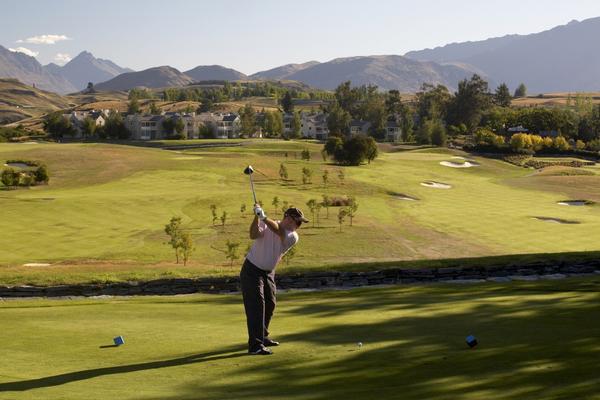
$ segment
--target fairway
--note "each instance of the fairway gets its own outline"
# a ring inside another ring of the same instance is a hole
[[[280,294],[272,327],[273,337],[282,341],[272,356],[246,356],[244,313],[240,295],[194,295],[190,296],[72,300],[34,300],[0,302],[0,320],[12,329],[0,330],[0,340],[3,344],[0,378],[0,399],[74,399],[91,398],[134,399],[351,399],[600,399],[597,361],[600,356],[600,279],[591,277],[585,280],[477,285],[437,285]],[[479,345],[471,351],[463,340],[471,333],[479,339]],[[125,346],[106,347],[116,335],[124,335]]]
[[[434,149],[382,153],[373,163],[356,167],[340,167],[323,161],[320,154],[323,145],[309,142],[273,140],[248,140],[235,147],[197,148],[175,151],[153,148],[104,144],[0,144],[0,160],[25,159],[46,162],[52,175],[50,185],[18,190],[0,190],[5,233],[0,238],[0,283],[49,283],[148,279],[162,277],[237,274],[239,260],[231,267],[225,256],[226,240],[238,241],[241,258],[248,244],[247,231],[252,215],[239,212],[242,204],[251,210],[252,200],[247,176],[241,172],[250,163],[263,174],[255,174],[257,193],[268,215],[279,216],[283,200],[300,207],[316,222],[301,227],[298,253],[290,264],[293,269],[319,269],[361,262],[469,257],[507,254],[597,250],[600,233],[600,208],[596,206],[568,207],[557,203],[571,199],[600,201],[600,179],[597,166],[585,167],[586,176],[557,176],[541,174],[497,160],[475,157],[477,168],[452,168],[439,164],[445,161],[454,162],[463,152]],[[165,242],[164,226],[172,216],[182,216],[185,229],[193,235],[196,249],[188,266],[175,265],[173,252]],[[311,198],[321,201],[323,194],[333,197],[355,196],[360,206],[351,227],[347,218],[340,231],[337,218],[338,207],[322,208],[318,216],[312,215],[305,204]],[[313,170],[312,183],[302,184],[302,171],[305,167]],[[54,263],[45,269],[20,267],[23,263]],[[429,180],[451,186],[442,190],[421,185]],[[290,179],[282,181],[278,174],[280,163],[285,163]],[[302,149],[311,150],[311,162],[299,160]],[[579,222],[575,224],[551,223],[537,217]],[[217,205],[217,221],[213,225],[210,204]],[[321,178],[324,170],[330,171],[326,187]],[[274,195],[281,200],[277,208],[271,205]],[[220,220],[223,211],[227,212],[225,227]],[[343,181],[337,176],[342,169],[345,175]],[[212,143],[200,140],[191,144]],[[413,201],[401,200],[408,195]]]

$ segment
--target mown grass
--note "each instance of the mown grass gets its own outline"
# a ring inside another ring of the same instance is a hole
[[[278,217],[282,210],[271,205],[273,197],[300,207],[313,219],[305,204],[310,198],[321,199],[321,195],[357,197],[359,209],[351,227],[346,219],[340,233],[336,207],[321,210],[318,224],[307,224],[301,228],[297,255],[289,265],[296,270],[374,265],[402,260],[428,260],[513,254],[573,252],[598,250],[597,238],[600,234],[600,207],[561,207],[556,203],[569,198],[600,201],[600,178],[596,176],[532,176],[531,171],[496,160],[477,158],[481,166],[465,169],[448,168],[438,163],[464,153],[440,149],[429,149],[384,153],[371,164],[358,167],[338,167],[322,160],[319,143],[252,139],[234,147],[190,149],[175,152],[154,148],[101,144],[0,144],[0,160],[19,158],[44,161],[52,174],[50,185],[24,190],[0,190],[3,230],[0,241],[0,283],[14,282],[20,278],[42,281],[45,273],[57,282],[88,280],[93,281],[163,276],[229,274],[237,272],[239,260],[231,267],[225,256],[225,241],[232,240],[240,242],[240,258],[250,242],[246,234],[252,215],[240,212],[241,203],[251,209],[252,200],[248,179],[241,171],[250,163],[260,172],[255,175],[257,193],[269,215]],[[176,265],[162,229],[172,216],[182,216],[185,230],[193,234],[196,250],[187,269]],[[580,221],[579,225],[560,225],[534,220],[533,215]],[[225,226],[213,225],[210,204],[217,204],[219,218],[225,210],[228,216]],[[424,187],[419,183],[429,180],[451,184],[453,189],[441,190]],[[30,262],[49,262],[55,264],[48,271],[19,266]],[[313,170],[312,184],[303,185],[301,169],[306,167]],[[282,182],[278,174],[280,163],[287,165],[290,179]],[[311,152],[311,162],[300,161],[300,152],[307,147]],[[403,201],[389,193],[404,193],[420,201]],[[327,187],[321,178],[324,170],[330,171]],[[340,170],[344,171],[344,181],[337,176]]]
[[[199,295],[175,297],[123,298],[58,301],[42,300],[0,302],[0,318],[9,329],[0,330],[3,366],[0,375],[0,398],[15,400],[48,398],[73,399],[300,399],[464,399],[516,400],[527,399],[599,399],[597,366],[600,330],[600,279],[465,286],[442,285],[281,294],[271,328],[273,336],[282,342],[271,357],[250,357],[245,354],[246,328],[240,295]],[[473,333],[481,343],[474,349],[468,349],[463,338]],[[126,343],[120,348],[108,347],[116,335],[123,335]]]

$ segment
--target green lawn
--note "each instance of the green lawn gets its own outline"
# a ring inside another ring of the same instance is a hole
[[[351,227],[345,222],[341,233],[336,218],[338,208],[320,211],[319,226],[302,226],[297,256],[289,264],[294,268],[319,268],[348,264],[513,254],[600,250],[597,239],[600,235],[600,207],[562,207],[556,202],[570,198],[600,201],[600,176],[536,176],[532,171],[495,160],[475,158],[481,166],[461,169],[442,166],[440,162],[465,153],[434,149],[384,153],[370,165],[343,168],[323,162],[320,153],[323,145],[307,142],[268,140],[251,140],[238,147],[194,149],[177,152],[153,148],[100,144],[0,144],[0,161],[19,158],[43,161],[48,164],[52,177],[49,186],[7,191],[0,187],[3,233],[0,237],[0,283],[37,282],[32,276],[46,276],[63,283],[73,276],[77,280],[98,281],[215,274],[237,274],[239,261],[231,267],[225,257],[226,240],[239,241],[241,257],[249,242],[247,231],[252,215],[239,213],[242,202],[250,209],[252,200],[247,177],[241,171],[249,163],[267,176],[256,174],[256,190],[269,215],[280,215],[270,203],[275,196],[301,207],[310,215],[305,203],[312,198],[320,199],[322,194],[356,197],[360,207]],[[171,249],[167,246],[163,228],[172,216],[182,216],[186,229],[194,235],[196,249],[189,267],[175,266]],[[212,203],[217,205],[219,218],[224,210],[228,215],[225,227],[213,226],[209,207]],[[578,225],[561,225],[535,220],[536,216],[579,221]],[[453,188],[444,190],[420,186],[421,182],[430,180],[449,184]],[[303,185],[300,178],[303,166],[314,170],[312,184]],[[277,174],[282,161],[287,165],[291,180],[282,183]],[[55,265],[41,270],[20,265],[34,262],[49,262]],[[311,149],[312,161],[300,161],[300,150]],[[326,188],[320,178],[324,170],[329,170],[329,182]],[[400,200],[395,194],[404,194],[420,199],[416,201]],[[343,183],[337,176],[341,168],[346,173]]]
[[[0,373],[0,399],[310,399],[488,399],[569,399],[600,399],[600,380],[597,369],[600,350],[600,277],[583,280],[458,286],[437,285],[280,294],[272,329],[274,337],[282,341],[272,357],[245,356],[245,323],[240,295],[196,295],[192,296],[69,300],[0,301],[2,357]],[[118,348],[106,347],[115,335],[124,335],[127,344]],[[474,333],[481,345],[468,350],[463,338]]]

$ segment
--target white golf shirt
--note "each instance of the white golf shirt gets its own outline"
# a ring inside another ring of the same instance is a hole
[[[286,231],[285,239],[282,239],[270,229],[267,226],[263,221],[258,221],[258,228],[260,237],[255,240],[249,252],[246,257],[251,263],[262,270],[270,272],[274,270],[277,264],[285,253],[298,242],[299,238],[298,234],[294,231]]]

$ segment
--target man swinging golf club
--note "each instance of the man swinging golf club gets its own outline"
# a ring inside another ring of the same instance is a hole
[[[253,169],[250,165],[244,172],[250,176],[251,184],[255,202],[254,211],[255,216],[250,226],[249,235],[254,242],[245,260],[240,273],[240,278],[244,304],[247,321],[249,354],[256,355],[269,355],[273,353],[267,346],[276,346],[280,344],[270,338],[268,328],[275,308],[276,300],[275,267],[286,252],[299,241],[296,231],[303,222],[308,222],[301,210],[291,207],[284,212],[284,218],[280,221],[273,220],[267,217],[265,213],[256,200],[252,180]]]

